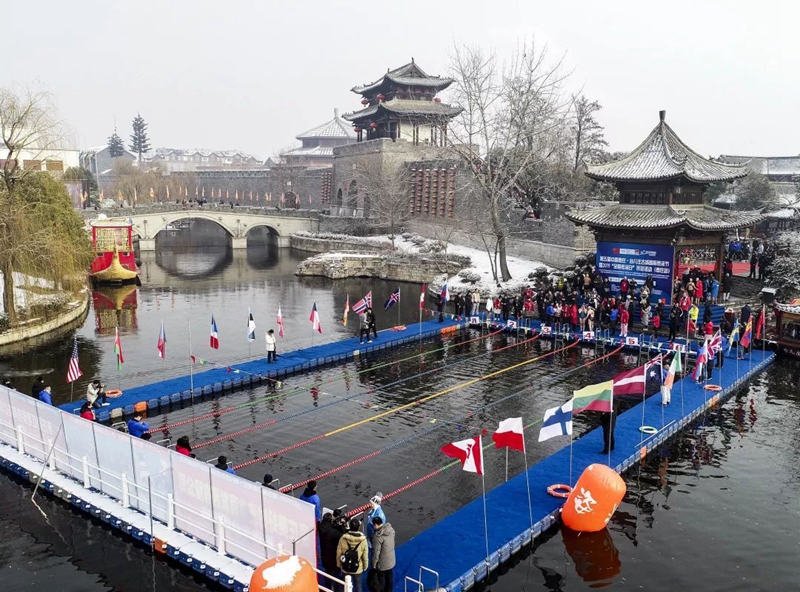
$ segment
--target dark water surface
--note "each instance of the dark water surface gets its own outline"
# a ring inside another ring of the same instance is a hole
[[[151,426],[162,426],[240,404],[241,409],[184,425],[169,436],[189,435],[202,461],[224,454],[238,465],[338,428],[346,428],[336,434],[240,469],[239,475],[257,481],[268,471],[286,484],[303,480],[373,452],[380,454],[320,480],[319,491],[325,505],[358,507],[377,491],[390,492],[447,464],[439,449],[446,442],[471,436],[479,427],[493,428],[498,420],[520,413],[529,422],[541,417],[545,409],[567,400],[572,389],[607,378],[636,361],[626,355],[583,369],[594,351],[578,348],[552,355],[549,341],[518,344],[513,336],[466,332],[422,346],[393,351],[393,360],[378,357],[289,379],[279,388],[262,387],[149,418]],[[796,494],[799,407],[796,392],[800,365],[781,362],[694,430],[689,430],[626,477],[629,493],[606,533],[576,536],[557,531],[491,586],[492,590],[582,590],[603,586],[641,590],[796,590],[800,500]],[[188,372],[188,327],[191,322],[193,353],[222,365],[263,354],[263,330],[272,325],[280,302],[287,328],[283,351],[311,345],[309,310],[315,300],[320,309],[325,333],[315,341],[339,339],[358,330],[354,317],[345,329],[340,320],[348,292],[352,303],[371,287],[380,327],[397,323],[396,310],[384,313],[381,305],[397,284],[362,280],[338,282],[294,278],[293,272],[302,254],[261,248],[238,251],[176,247],[143,257],[143,286],[118,309],[101,298],[78,334],[84,371],[114,382],[113,327],[121,324],[126,363],[119,379],[124,387]],[[189,574],[171,568],[46,497],[40,501],[48,522],[29,501],[30,489],[5,477],[0,478],[0,590],[207,590]],[[452,468],[388,500],[384,509],[398,533],[398,544],[470,501],[476,493],[472,476]],[[0,359],[0,373],[11,374],[24,389],[36,374],[46,374],[61,398],[70,398],[63,381],[71,343],[65,341],[21,356]],[[353,423],[542,354],[548,356],[492,379],[459,388],[401,412],[351,428]],[[402,285],[401,322],[410,323],[417,317],[418,286]],[[504,479],[503,456],[491,449],[486,454],[488,488]],[[213,310],[220,328],[222,347],[217,353],[208,348],[208,320]],[[161,321],[167,326],[168,358],[162,366],[155,347]],[[259,340],[250,346],[246,339],[247,306],[254,310]],[[530,448],[533,463],[563,444],[553,440]],[[595,426],[587,415],[576,428],[581,432]],[[521,471],[521,461],[512,457],[511,474]],[[250,428],[233,439],[226,435]]]

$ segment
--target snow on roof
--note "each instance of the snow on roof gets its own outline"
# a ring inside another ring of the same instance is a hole
[[[334,117],[330,120],[296,136],[297,140],[320,138],[341,138],[354,139],[357,137],[355,132],[353,131],[352,126],[339,117],[338,109],[334,109]]]

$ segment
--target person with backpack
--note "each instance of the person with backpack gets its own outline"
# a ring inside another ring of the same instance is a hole
[[[393,570],[396,564],[395,549],[395,532],[391,524],[376,515],[372,520],[374,533],[371,540],[372,548],[372,557],[370,563],[371,570],[375,572],[376,577],[377,589],[386,592],[393,592]]]
[[[336,556],[337,566],[346,575],[352,576],[353,592],[363,592],[362,575],[368,566],[368,547],[366,538],[360,530],[361,524],[359,520],[354,518],[350,520],[348,531],[339,540]]]

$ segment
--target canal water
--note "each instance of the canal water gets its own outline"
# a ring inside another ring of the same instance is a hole
[[[795,388],[800,366],[781,362],[714,414],[626,476],[629,493],[606,533],[591,536],[556,532],[489,586],[493,590],[583,590],[601,587],[658,590],[747,590],[796,588],[791,564],[798,551],[797,443],[800,411]],[[77,335],[84,374],[125,388],[188,372],[190,329],[193,354],[213,365],[225,365],[263,355],[263,331],[273,327],[278,306],[282,308],[287,334],[279,346],[283,351],[311,345],[310,308],[315,301],[321,313],[324,333],[313,342],[338,339],[358,331],[354,316],[344,328],[341,318],[348,293],[352,303],[371,288],[380,328],[398,324],[396,308],[384,313],[382,303],[398,284],[365,280],[335,281],[295,278],[294,270],[304,254],[253,245],[247,252],[181,243],[178,239],[142,259],[143,286],[129,293],[94,295],[93,309]],[[202,461],[224,454],[237,464],[260,458],[318,435],[505,367],[552,351],[550,342],[518,343],[513,336],[466,333],[392,352],[393,362],[377,357],[287,380],[280,386],[249,391],[149,418],[151,426],[162,426],[239,404],[242,410],[190,423],[167,435],[189,435]],[[239,475],[257,481],[268,471],[285,484],[308,478],[378,450],[382,453],[319,481],[324,504],[360,506],[376,491],[389,492],[448,463],[438,450],[443,442],[520,413],[529,421],[568,397],[572,388],[607,378],[636,361],[625,355],[586,369],[577,368],[592,358],[593,350],[574,348],[487,381],[478,382],[430,402],[239,469]],[[0,481],[0,590],[205,590],[208,586],[189,573],[173,569],[49,498],[37,498],[42,512],[30,502],[30,489],[3,476]],[[389,500],[384,507],[398,534],[398,545],[477,496],[471,476],[453,468]],[[69,337],[63,342],[0,360],[0,375],[8,375],[25,391],[39,374],[52,383],[59,402],[71,397],[63,379],[72,345]],[[418,316],[418,285],[401,285],[400,323],[412,323]],[[501,454],[487,450],[487,487],[495,486],[505,478]],[[114,326],[121,328],[125,364],[118,374],[113,350]],[[216,352],[207,346],[211,312],[216,316],[222,346]],[[532,463],[564,444],[553,439],[531,450]],[[250,345],[246,339],[247,307],[255,314],[258,340]],[[167,360],[158,359],[156,345],[162,320],[167,332]],[[588,415],[576,426],[579,433],[595,426]],[[519,395],[484,411],[483,407],[517,391]],[[521,470],[519,459],[512,457],[511,474]],[[81,383],[72,396],[81,398],[86,384]],[[402,447],[386,448],[400,439],[409,440]],[[231,439],[228,434],[249,430]]]

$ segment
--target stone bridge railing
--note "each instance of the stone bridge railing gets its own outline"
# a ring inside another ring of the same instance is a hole
[[[318,218],[320,214],[319,210],[296,208],[248,206],[216,206],[207,204],[199,207],[195,204],[189,204],[185,207],[177,204],[156,204],[128,208],[96,209],[85,209],[80,211],[84,219],[95,219],[98,214],[103,214],[110,218],[157,214],[164,213],[190,212],[195,211],[207,213],[212,212],[244,214],[249,215],[274,216],[300,218]]]

